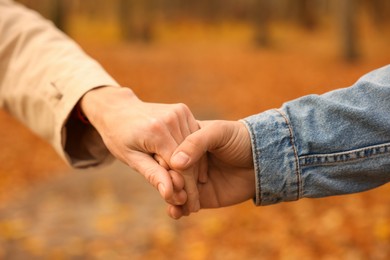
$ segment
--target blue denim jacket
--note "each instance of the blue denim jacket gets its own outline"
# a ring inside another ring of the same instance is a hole
[[[243,119],[251,135],[256,181],[256,205],[267,205],[285,201],[297,200],[301,198],[313,198],[358,192],[374,188],[390,181],[390,65],[374,71],[362,77],[351,87],[337,90],[321,95],[309,95],[286,103],[279,109],[274,109]]]

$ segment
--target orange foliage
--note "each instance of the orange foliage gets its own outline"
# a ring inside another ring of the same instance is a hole
[[[256,209],[250,202],[226,209],[204,211],[180,221],[173,221],[164,215],[164,205],[154,190],[127,168],[105,170],[98,172],[59,174],[65,167],[49,147],[22,127],[2,111],[0,117],[0,206],[0,259],[14,256],[29,257],[68,258],[76,257],[114,259],[332,259],[388,259],[390,255],[390,189],[388,185],[368,192],[347,196],[294,202]],[[281,41],[272,49],[256,49],[246,40],[237,40],[237,35],[250,35],[246,33],[221,33],[230,40],[207,40],[195,38],[182,38],[169,33],[165,40],[147,46],[108,42],[102,45],[74,35],[86,50],[101,63],[122,85],[131,87],[143,100],[170,103],[182,102],[188,104],[198,118],[237,119],[281,105],[285,101],[310,93],[322,93],[336,88],[349,86],[366,72],[386,64],[390,61],[388,46],[382,39],[364,43],[365,57],[351,65],[340,60],[331,33],[319,32],[309,35],[280,28],[276,32]]]

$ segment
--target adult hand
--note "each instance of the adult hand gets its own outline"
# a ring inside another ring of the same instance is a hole
[[[161,195],[168,203],[176,205],[184,205],[188,212],[194,212],[199,210],[199,204],[197,186],[199,165],[191,164],[181,175],[168,172],[170,159],[177,146],[190,134],[199,129],[199,125],[188,108],[182,104],[176,104],[170,105],[141,102],[129,88],[107,87],[101,87],[87,92],[80,101],[81,109],[91,123],[98,131],[107,147],[113,155],[143,175],[152,185],[158,189]],[[199,177],[204,180],[204,176]]]
[[[253,198],[255,194],[255,178],[250,137],[248,131],[243,123],[236,121],[206,121],[200,122],[201,129],[188,136],[179,146],[173,155],[170,162],[174,170],[180,172],[190,168],[197,163],[204,154],[208,152],[208,168],[207,172],[208,178],[207,182],[198,184],[200,203],[201,208],[215,208],[233,205]],[[177,219],[187,214],[182,207],[175,205],[168,205],[168,214],[173,218]]]

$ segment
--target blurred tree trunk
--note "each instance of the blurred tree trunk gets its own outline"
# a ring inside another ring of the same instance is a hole
[[[221,10],[221,5],[222,5],[219,0],[207,0],[209,1],[205,1],[205,3],[202,9],[203,9],[202,11],[204,14],[205,20],[208,22],[214,23],[215,22],[218,20]]]
[[[265,47],[270,45],[270,30],[269,26],[270,22],[270,17],[271,9],[269,0],[256,0],[253,7],[252,14],[252,19],[254,24],[255,32],[255,42],[257,45]]]
[[[135,0],[119,0],[119,12],[120,24],[122,31],[123,36],[125,40],[130,41],[135,41],[139,40],[145,43],[150,42],[153,37],[153,15],[156,2],[152,0],[145,0],[141,1]]]
[[[365,1],[366,6],[371,10],[370,14],[374,21],[376,27],[381,29],[382,28],[390,21],[390,1],[388,0],[369,0]]]
[[[357,29],[358,31],[357,24],[357,10],[358,4],[357,0],[339,0],[340,11],[339,16],[339,22],[341,35],[342,50],[344,58],[348,61],[353,61],[357,59],[359,55],[358,54],[358,40]]]
[[[19,0],[17,1],[30,8],[40,13],[41,15],[50,20],[56,25],[56,27],[65,32],[66,32],[66,24],[67,20],[68,6],[69,2],[66,2],[62,0],[25,0]]]
[[[52,0],[51,3],[50,17],[53,22],[57,27],[58,28],[63,31],[66,32],[66,27],[67,7],[67,3],[66,3],[62,0]]]
[[[130,18],[131,14],[132,5],[132,1],[124,0],[120,0],[119,3],[119,18],[122,35],[125,40],[130,40],[133,35],[132,29],[133,31],[131,20]]]
[[[314,30],[317,24],[316,17],[316,2],[312,0],[300,0],[298,1],[294,1],[296,5],[296,9],[297,13],[296,12],[296,17],[299,23],[305,28],[309,30]]]
[[[308,30],[314,30],[318,24],[317,19],[318,14],[317,13],[317,9],[320,5],[320,2],[311,0],[289,0],[284,3],[287,8],[286,13],[286,18],[290,18],[290,19],[304,28]]]

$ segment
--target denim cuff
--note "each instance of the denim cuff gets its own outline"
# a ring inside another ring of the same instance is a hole
[[[297,200],[302,197],[302,184],[297,152],[294,140],[294,134],[287,116],[280,110],[275,109],[266,111],[262,113],[248,117],[242,120],[246,125],[250,133],[251,139],[255,173],[256,177],[256,196],[254,199],[256,205],[269,205],[284,201],[290,201]]]

